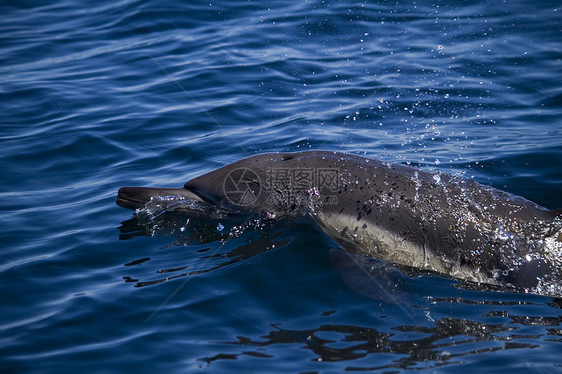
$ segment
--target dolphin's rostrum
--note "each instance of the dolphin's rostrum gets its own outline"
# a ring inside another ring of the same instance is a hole
[[[152,199],[171,199],[182,203],[170,206],[171,211],[188,215],[257,214],[268,217],[309,215],[315,219],[323,230],[346,248],[393,263],[437,272],[459,279],[496,285],[505,285],[546,294],[562,294],[562,210],[549,210],[520,197],[452,175],[427,172],[406,166],[388,164],[358,156],[325,151],[263,154],[241,160],[191,180],[181,188],[124,187],[119,190],[117,204],[130,209],[141,208]]]

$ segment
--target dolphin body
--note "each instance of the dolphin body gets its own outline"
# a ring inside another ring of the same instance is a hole
[[[542,286],[541,292],[560,294],[562,274],[562,209],[549,210],[523,198],[452,175],[427,172],[403,165],[393,165],[358,156],[326,151],[262,154],[248,157],[188,181],[183,188],[122,187],[118,193],[117,204],[128,209],[139,209],[152,200],[173,201],[168,210],[175,213],[201,216],[247,214],[257,214],[267,218],[308,215],[318,222],[323,231],[350,250],[395,264],[432,271],[463,280],[518,288],[533,291]],[[557,288],[551,292],[544,287]]]

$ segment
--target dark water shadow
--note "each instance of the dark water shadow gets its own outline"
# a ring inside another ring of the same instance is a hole
[[[321,324],[317,327],[306,329],[296,329],[284,328],[281,323],[270,324],[271,329],[262,333],[259,337],[238,336],[236,340],[219,343],[240,347],[240,353],[220,353],[213,356],[198,359],[210,366],[219,361],[240,359],[243,355],[264,359],[275,359],[281,345],[285,353],[293,345],[293,349],[309,351],[310,363],[344,363],[343,370],[353,372],[376,371],[387,372],[392,369],[423,370],[461,364],[492,352],[512,350],[523,350],[527,355],[529,349],[539,348],[545,340],[555,343],[562,343],[562,315],[545,317],[541,316],[521,315],[508,309],[517,308],[536,308],[541,305],[530,301],[504,300],[488,300],[465,298],[436,297],[431,299],[431,306],[425,307],[429,310],[453,304],[460,308],[464,305],[481,305],[482,310],[488,310],[477,319],[445,317],[434,320],[429,324],[411,324],[388,326],[384,329],[348,324]],[[329,310],[316,318],[319,320],[337,312]],[[556,299],[550,304],[554,307],[560,309],[562,300]],[[530,333],[527,326],[538,327]],[[487,319],[497,321],[493,323],[484,321]],[[357,361],[372,363],[362,365]]]
[[[159,274],[158,279],[144,280],[128,276],[124,277],[125,282],[135,283],[135,287],[142,287],[154,285],[180,278],[208,273],[247,260],[276,248],[281,248],[289,243],[289,239],[281,237],[285,232],[282,225],[274,228],[271,222],[258,219],[249,220],[240,225],[235,225],[230,222],[218,223],[214,221],[196,220],[174,215],[164,214],[155,219],[146,222],[136,217],[123,222],[119,228],[121,240],[129,240],[135,237],[150,236],[164,236],[173,238],[171,243],[160,249],[167,249],[175,247],[189,247],[194,256],[187,260],[187,264],[177,265],[177,261],[182,261],[181,257],[174,261],[174,266],[155,270],[149,277],[154,277],[154,273]],[[143,257],[124,264],[124,266],[135,266],[150,261],[151,257]]]

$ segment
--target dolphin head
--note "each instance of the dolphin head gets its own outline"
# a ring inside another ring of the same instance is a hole
[[[118,190],[117,205],[131,209],[138,209],[155,199],[167,200],[190,201],[189,208],[183,209],[178,205],[173,211],[188,214],[192,213],[194,205],[199,210],[225,209],[232,212],[265,213],[269,216],[276,216],[286,214],[300,214],[304,211],[315,206],[321,193],[318,180],[327,176],[319,175],[319,171],[325,173],[331,172],[325,165],[318,169],[318,154],[322,154],[326,157],[334,156],[333,152],[314,152],[315,157],[309,152],[299,152],[295,153],[280,153],[255,155],[227,165],[188,181],[182,188],[124,187]]]

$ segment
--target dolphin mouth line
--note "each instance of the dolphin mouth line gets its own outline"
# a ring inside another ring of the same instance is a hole
[[[210,204],[208,200],[191,191],[184,188],[167,188],[145,187],[123,187],[119,189],[116,204],[124,208],[134,210],[142,208],[154,198],[159,198],[163,199],[170,198],[179,198],[189,200],[206,204]]]
[[[128,209],[138,209],[136,208],[140,205],[139,201],[132,200],[122,196],[119,193],[118,196],[116,200],[116,204],[121,207]]]

